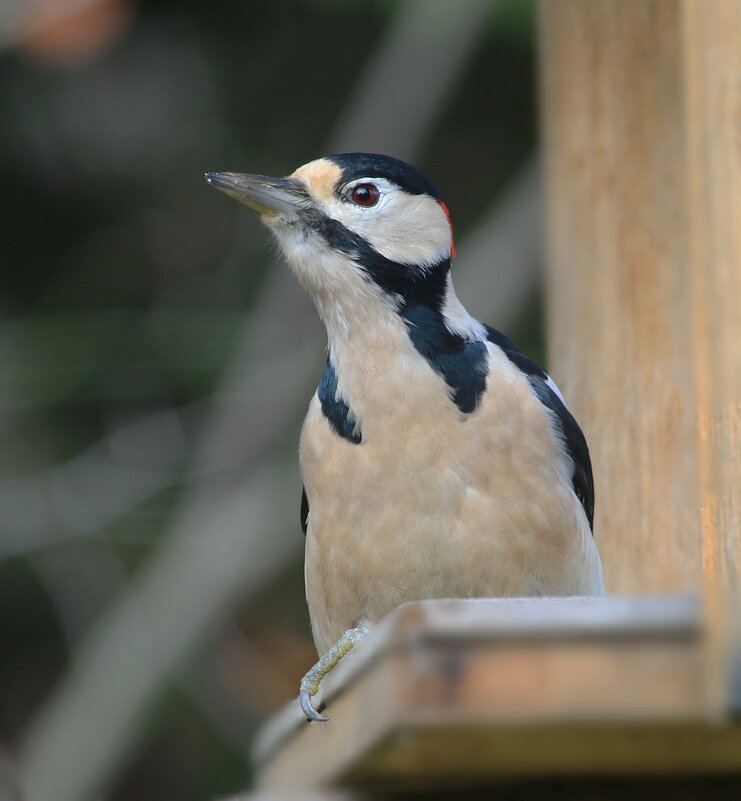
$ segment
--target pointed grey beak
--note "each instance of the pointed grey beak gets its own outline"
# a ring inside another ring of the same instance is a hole
[[[279,178],[257,175],[228,172],[214,173],[205,173],[206,180],[210,185],[241,203],[264,215],[296,215],[311,201],[301,180],[287,178]]]

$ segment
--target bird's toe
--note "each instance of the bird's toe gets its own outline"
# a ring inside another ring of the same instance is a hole
[[[301,688],[299,696],[300,705],[303,712],[308,721],[322,722],[326,722],[331,719],[322,715],[315,709],[312,703],[312,697],[308,690],[302,689]]]

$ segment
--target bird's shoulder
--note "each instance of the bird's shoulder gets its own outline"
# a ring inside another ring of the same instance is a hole
[[[594,483],[590,455],[584,434],[573,416],[568,409],[561,393],[555,383],[544,369],[528,358],[504,334],[489,326],[485,326],[487,340],[501,349],[505,355],[522,373],[528,381],[532,391],[538,399],[550,412],[563,441],[565,449],[572,462],[572,479],[574,491],[583,507],[591,529],[593,525],[594,505]]]

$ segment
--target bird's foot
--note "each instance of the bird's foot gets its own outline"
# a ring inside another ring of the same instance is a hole
[[[331,719],[320,715],[312,704],[311,698],[317,693],[322,680],[365,636],[369,630],[363,627],[348,629],[343,635],[330,649],[306,674],[301,681],[299,699],[301,707],[308,721],[326,722]]]

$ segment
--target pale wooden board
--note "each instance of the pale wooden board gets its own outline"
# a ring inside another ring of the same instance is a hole
[[[698,456],[703,555],[711,671],[707,681],[711,701],[721,711],[727,704],[725,687],[730,684],[731,704],[741,711],[741,622],[737,613],[741,606],[741,419],[741,315],[738,310],[741,291],[741,3],[736,0],[714,0],[711,7],[697,0],[686,0],[683,9],[688,222],[690,233],[688,260],[693,266],[690,290],[693,300],[692,328],[694,340],[693,360],[697,398],[699,443]],[[730,664],[730,677],[724,672]]]
[[[412,603],[395,611],[325,680],[330,724],[306,724],[295,706],[288,707],[265,728],[256,749],[261,784],[266,788],[315,787],[351,780],[370,785],[390,781],[424,783],[436,776],[440,781],[562,774],[712,772],[741,768],[741,732],[735,728],[715,725],[706,717],[703,687],[703,643],[699,603],[691,597],[650,598],[449,600]]]
[[[698,462],[697,396],[695,391],[692,286],[696,266],[690,259],[686,165],[683,0],[558,0],[541,3],[540,62],[547,229],[547,294],[549,367],[586,434],[592,454],[596,484],[595,533],[603,561],[608,592],[630,594],[696,592],[702,588],[702,548]]]
[[[728,654],[741,643],[725,615],[741,585],[738,574],[741,557],[741,106],[741,3],[736,0],[543,0],[540,4],[540,65],[547,222],[547,294],[549,366],[584,429],[591,447],[596,480],[596,537],[603,559],[608,592],[633,593],[705,591],[708,641],[707,696],[719,715],[728,705]]]

